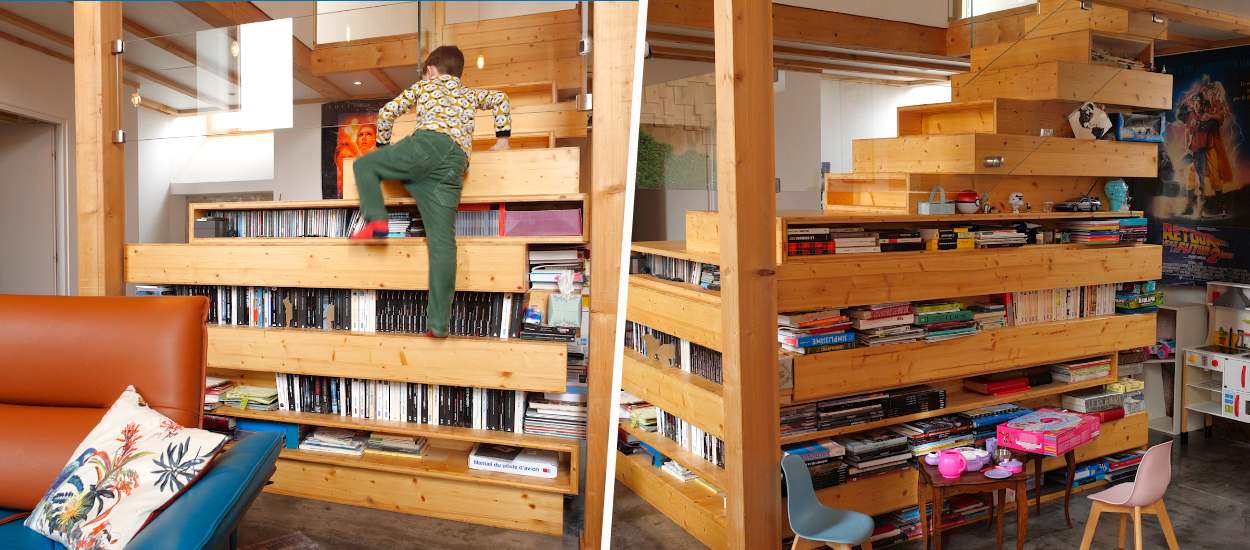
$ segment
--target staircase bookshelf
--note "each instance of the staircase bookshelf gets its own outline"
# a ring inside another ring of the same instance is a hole
[[[428,438],[430,444],[421,459],[375,455],[347,456],[283,448],[268,492],[558,536],[564,533],[565,496],[580,494],[582,438],[531,434],[527,428],[511,431],[289,410],[253,410],[222,406],[209,413],[234,418]],[[350,161],[344,165],[346,198],[308,201],[190,203],[187,244],[129,244],[125,250],[126,280],[134,284],[340,291],[421,291],[428,288],[425,237],[392,237],[379,244],[350,243],[342,225],[358,207]],[[577,109],[564,84],[583,68],[575,50],[553,63],[493,63],[494,71],[467,70],[465,84],[498,87],[510,93],[513,107],[512,150],[487,151],[494,140],[492,119],[479,117],[470,167],[465,177],[461,203],[507,211],[545,209],[578,211],[580,230],[561,235],[531,236],[509,234],[501,223],[498,232],[458,237],[457,293],[490,293],[521,301],[531,292],[529,251],[553,247],[587,247],[591,233],[588,156],[582,155],[590,113]],[[561,341],[530,340],[498,329],[495,336],[454,336],[440,341],[417,333],[250,326],[246,322],[208,325],[208,374],[248,385],[278,387],[278,375],[371,380],[396,384],[467,387],[512,392],[564,392],[568,389],[569,345]],[[468,469],[468,455],[476,444],[498,444],[559,453],[558,473],[551,479]],[[576,35],[577,11],[568,11],[498,20],[484,27],[478,22],[449,26],[446,32],[467,44],[478,34],[524,32],[537,45]],[[322,221],[330,217],[341,221],[334,236],[295,236],[203,237],[195,235],[194,220],[208,216],[245,220],[265,236],[282,215]],[[396,182],[384,182],[387,209],[392,212],[415,211],[415,204]],[[394,131],[396,141],[412,131],[411,122],[401,118]],[[483,52],[500,41],[481,39]]]
[[[814,225],[896,229],[947,227],[957,224],[1028,222],[1054,226],[1068,221],[1141,217],[1141,212],[1041,212],[1041,202],[1065,200],[1086,193],[1107,177],[1154,176],[1158,157],[1155,144],[1078,140],[1064,134],[1068,114],[1085,99],[1103,102],[1123,110],[1170,108],[1171,76],[1091,64],[1088,51],[1057,40],[1071,33],[1093,40],[1140,46],[1137,54],[1149,63],[1151,38],[1165,27],[1136,12],[1096,4],[1091,16],[1074,0],[1042,0],[1024,41],[972,48],[973,74],[952,77],[954,103],[899,108],[899,137],[853,141],[853,173],[827,176],[822,212],[777,212],[776,299],[778,313],[899,302],[966,298],[1018,292],[1151,280],[1161,277],[1161,249],[1155,245],[1030,244],[1018,247],[787,257],[785,247],[788,227]],[[816,431],[781,435],[783,445],[866,431],[1002,403],[1018,403],[1025,407],[1058,406],[1062,394],[1116,381],[1118,351],[1154,344],[1156,318],[1151,314],[1095,315],[1071,320],[1017,324],[949,340],[864,347],[810,354],[777,353],[781,407],[924,384],[947,391],[943,408]],[[654,466],[648,453],[617,454],[617,479],[708,547],[727,548],[726,502],[737,497],[723,469],[667,438],[623,421],[621,429],[701,478],[702,483],[683,482]],[[720,385],[693,373],[656,340],[645,353],[626,349],[621,389],[712,436],[723,437],[726,418],[743,414],[726,408]],[[718,291],[637,271],[630,276],[627,321],[676,339],[721,351],[722,304]],[[917,472],[912,468],[852,480],[817,491],[826,505],[879,515],[917,505]],[[1023,393],[993,396],[965,391],[965,378],[1080,359],[1107,359],[1112,364],[1107,376],[1081,382],[1040,384]],[[716,267],[720,264],[719,214],[693,211],[686,214],[686,241],[633,242],[634,254]],[[1034,206],[1033,212],[929,216],[916,215],[916,207],[936,184],[950,190],[975,189],[996,204],[1013,191],[1024,191]],[[1147,445],[1148,415],[1142,412],[1104,423],[1100,437],[1076,450],[1079,463]],[[1043,461],[1046,472],[1064,468],[1062,456]],[[1062,497],[1062,491],[1042,495],[1043,502]],[[1040,128],[1055,129],[1054,136],[1038,137]],[[1002,157],[996,167],[982,161],[987,157]],[[1102,487],[1101,481],[1073,492]]]

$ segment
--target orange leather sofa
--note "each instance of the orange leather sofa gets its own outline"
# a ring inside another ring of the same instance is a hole
[[[209,301],[201,297],[92,297],[0,296],[0,425],[0,522],[14,512],[30,510],[36,505],[78,445],[127,386],[132,384],[150,406],[182,425],[199,427],[202,417],[207,345],[206,320]],[[199,529],[201,537],[178,548],[218,547],[232,539],[235,524],[272,473],[281,441],[275,435],[270,441],[242,441],[216,459],[205,476],[158,517],[179,515],[196,520],[177,526],[176,532],[186,536]],[[21,525],[14,523],[0,527],[0,548],[16,541]],[[144,531],[163,530],[155,520]],[[213,517],[228,508],[232,517]],[[131,547],[141,547],[142,532]],[[200,505],[218,510],[196,510]]]

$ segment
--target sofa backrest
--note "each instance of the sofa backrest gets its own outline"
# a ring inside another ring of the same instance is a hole
[[[81,440],[128,385],[133,385],[150,406],[184,426],[200,426],[202,413],[207,342],[205,321],[209,302],[201,297],[73,297],[0,295],[0,430],[0,488],[0,508],[27,508],[36,503]]]

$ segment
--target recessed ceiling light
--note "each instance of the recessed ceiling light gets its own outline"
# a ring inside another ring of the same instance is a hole
[[[353,84],[357,86],[363,85],[362,84],[362,82],[360,81],[354,81]]]

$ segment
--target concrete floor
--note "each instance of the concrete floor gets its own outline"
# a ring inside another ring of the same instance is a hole
[[[265,494],[260,497],[244,519],[240,529],[240,543],[244,547],[300,531],[322,549],[522,549],[576,549],[577,509],[566,509],[566,533],[564,539],[329,503]],[[1250,444],[1219,438],[1206,439],[1196,434],[1188,447],[1174,446],[1173,480],[1165,500],[1181,546],[1190,549],[1225,548],[1250,548],[1250,457]],[[622,485],[617,484],[612,542],[614,548],[684,550],[704,547]],[[1072,503],[1073,529],[1064,526],[1061,502],[1044,504],[1042,516],[1030,516],[1026,548],[1033,550],[1070,550],[1078,545],[1090,506],[1083,496],[1074,496]],[[961,550],[989,550],[994,544],[992,529],[982,524],[950,532],[945,547]],[[1104,515],[1093,548],[1115,548],[1117,523]],[[1167,548],[1156,520],[1148,517],[1143,522],[1145,549]],[[1014,528],[1009,520],[1005,530],[1006,548],[1014,548]],[[904,550],[918,550],[920,543],[893,547]]]

